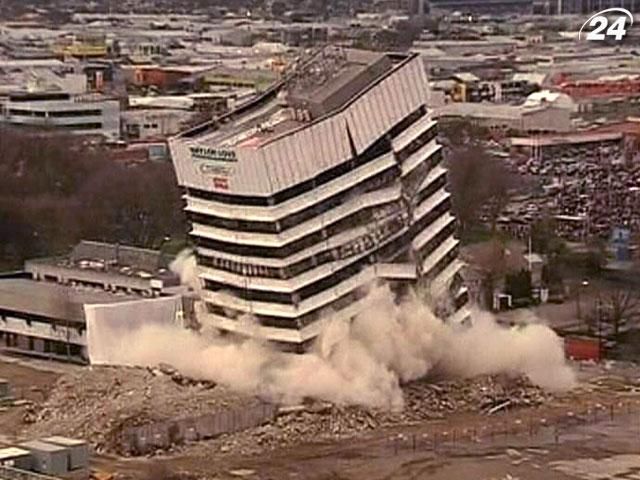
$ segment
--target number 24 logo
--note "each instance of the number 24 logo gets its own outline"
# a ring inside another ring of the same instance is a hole
[[[621,8],[610,8],[595,14],[586,21],[582,26],[579,32],[579,39],[581,39],[582,33],[586,26],[595,27],[587,34],[586,39],[590,41],[604,41],[606,37],[613,37],[617,41],[622,40],[626,35],[626,29],[627,17],[633,26],[633,16],[628,10]],[[614,12],[624,14],[616,18],[609,26],[609,19],[605,14]]]

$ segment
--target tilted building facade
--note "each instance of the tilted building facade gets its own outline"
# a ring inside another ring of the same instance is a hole
[[[197,249],[198,272],[207,309],[206,322],[217,329],[242,335],[258,335],[296,351],[302,351],[333,318],[352,318],[364,309],[367,287],[380,278],[389,282],[398,293],[419,282],[427,285],[450,322],[462,322],[468,318],[467,293],[461,281],[458,248],[441,148],[436,139],[437,125],[428,108],[428,85],[421,60],[415,55],[385,55],[330,47],[307,59],[301,59],[276,86],[227,115],[172,139],[170,143],[177,178],[185,193],[186,211],[192,226],[191,234]]]

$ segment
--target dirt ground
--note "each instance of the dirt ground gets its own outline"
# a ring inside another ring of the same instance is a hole
[[[497,417],[489,422],[496,433],[492,436],[486,434],[477,439],[463,438],[456,441],[442,437],[437,446],[433,445],[433,433],[452,432],[455,427],[480,428],[487,425],[486,419],[465,417],[437,424],[426,424],[375,432],[362,437],[333,442],[313,443],[276,451],[268,455],[248,457],[219,454],[212,450],[208,456],[183,456],[136,460],[97,459],[96,466],[135,478],[155,465],[165,465],[169,471],[201,478],[225,480],[242,477],[264,480],[296,479],[313,480],[403,480],[407,479],[452,480],[555,480],[607,478],[636,479],[640,477],[626,476],[593,477],[576,475],[581,470],[573,462],[612,458],[611,463],[618,464],[617,456],[637,454],[640,449],[640,414],[616,412],[613,421],[604,407],[596,420],[558,429],[553,426],[541,427],[531,434],[507,430],[531,414],[530,419],[564,415],[573,410],[566,405],[536,412],[511,412]],[[627,471],[623,469],[621,473],[640,471],[640,455],[635,455]],[[605,395],[598,400],[612,399]],[[416,439],[415,450],[413,446],[414,434]]]
[[[635,453],[640,451],[640,390],[628,386],[637,382],[640,371],[635,367],[597,366],[581,365],[577,374],[582,385],[572,392],[559,396],[551,403],[538,407],[503,412],[493,416],[477,414],[460,414],[436,421],[429,421],[373,431],[340,440],[309,443],[275,450],[263,455],[237,455],[232,451],[223,451],[219,440],[204,442],[181,453],[147,459],[125,460],[107,457],[97,458],[95,463],[102,469],[119,472],[130,478],[139,478],[153,466],[163,465],[170,471],[199,478],[224,480],[233,478],[326,480],[335,479],[366,480],[427,479],[434,480],[525,480],[584,478],[559,470],[554,462],[565,462],[564,470],[571,470],[571,461]],[[640,456],[631,460],[630,469],[640,468]]]
[[[640,479],[640,370],[634,365],[621,364],[587,365],[577,365],[580,385],[576,390],[556,397],[549,403],[541,406],[501,412],[491,416],[475,413],[449,415],[445,418],[374,430],[350,437],[284,447],[259,455],[241,455],[225,447],[228,439],[216,439],[192,445],[173,453],[146,458],[128,459],[95,455],[92,460],[93,468],[118,474],[119,478],[144,480],[160,476],[148,474],[155,468],[163,467],[179,476],[171,478],[226,480],[234,478],[327,480],[332,479],[369,480],[396,480],[428,478],[432,480],[518,480],[615,478]],[[46,371],[46,364],[34,369],[24,364],[6,363],[0,359],[0,377],[9,379],[18,396],[22,396],[38,404],[48,393],[61,371]],[[21,430],[22,406],[0,413],[0,443]],[[593,464],[608,471],[600,477],[588,476],[594,469]]]
[[[0,377],[9,381],[13,397],[39,403],[43,401],[48,397],[55,382],[60,375],[59,371],[34,368],[26,365],[22,362],[7,358],[0,359]],[[7,439],[18,434],[22,426],[23,408],[10,408],[0,412],[0,443],[8,443]]]

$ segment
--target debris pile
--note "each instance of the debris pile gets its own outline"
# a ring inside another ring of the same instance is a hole
[[[25,423],[31,436],[58,434],[88,439],[99,452],[117,452],[118,434],[128,428],[167,420],[195,417],[228,409],[245,408],[259,399],[236,394],[219,385],[187,379],[170,367],[165,365],[151,369],[131,368],[96,367],[60,377],[50,397],[37,411],[29,410]],[[442,418],[449,414],[461,412],[493,413],[505,408],[528,407],[541,404],[548,399],[547,394],[520,378],[496,377],[487,376],[469,380],[461,380],[432,383],[425,381],[414,382],[405,386],[405,408],[401,411],[384,411],[352,406],[347,407],[309,400],[298,406],[281,406],[276,419],[270,423],[244,432],[222,436],[217,439],[201,443],[202,448],[216,448],[223,453],[227,451],[254,453],[306,441],[328,440],[347,437],[366,431],[384,427],[403,425],[419,421]],[[171,450],[185,447],[174,446]]]
[[[409,384],[404,391],[407,403],[406,414],[412,421],[436,418],[442,418],[445,414],[462,411],[492,413],[494,409],[501,407],[506,408],[530,407],[540,405],[550,396],[539,388],[532,385],[523,377],[513,378],[505,376],[486,376],[473,379],[458,380],[435,383],[430,383],[422,381]]]
[[[44,435],[61,435],[88,439],[98,452],[114,451],[114,441],[122,429],[170,419],[192,417],[245,405],[251,400],[209,382],[194,381],[181,376],[171,368],[163,366],[156,368],[93,367],[62,376],[58,380],[49,398],[37,408],[26,411],[23,422],[28,425],[26,435],[33,437]]]
[[[487,376],[471,379],[430,383],[426,381],[412,382],[404,387],[406,407],[398,412],[374,410],[361,407],[342,407],[325,403],[313,402],[298,406],[280,408],[280,413],[274,422],[239,434],[228,435],[194,448],[214,448],[222,453],[231,452],[249,455],[258,454],[264,451],[311,441],[327,441],[351,437],[360,433],[380,428],[405,425],[431,419],[441,419],[449,414],[471,412],[488,414],[497,407],[501,409],[539,406],[552,397],[522,378],[511,378],[504,376]]]

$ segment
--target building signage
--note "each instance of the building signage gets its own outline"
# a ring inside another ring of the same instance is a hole
[[[229,179],[226,177],[214,177],[213,180],[213,187],[218,190],[229,190]]]
[[[234,163],[238,161],[235,151],[214,148],[202,146],[192,146],[190,149],[191,155],[194,160],[207,160],[219,162],[229,162]]]
[[[203,162],[198,165],[199,172],[204,175],[227,176],[232,175],[232,170],[230,167],[216,163],[210,162]]]

